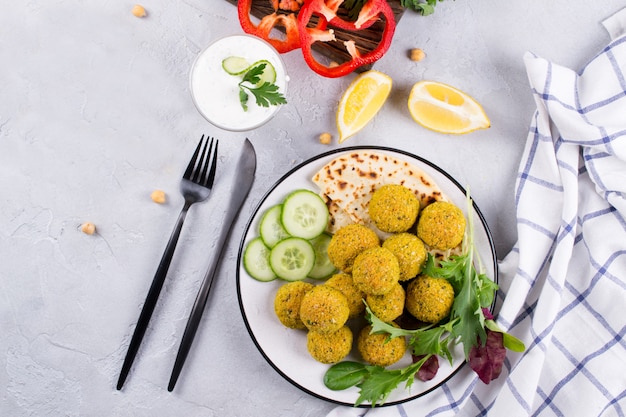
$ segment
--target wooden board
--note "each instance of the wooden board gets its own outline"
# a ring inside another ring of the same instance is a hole
[[[327,64],[333,61],[338,63],[342,63],[351,59],[351,58],[342,43],[347,40],[354,40],[357,48],[361,53],[366,53],[374,49],[378,44],[381,38],[384,22],[377,22],[368,28],[357,32],[350,32],[337,28],[333,28],[335,33],[336,41],[326,42],[317,42],[311,47],[325,59]],[[266,15],[274,12],[271,6],[270,0],[254,0],[251,9],[251,14],[259,19]],[[394,13],[396,24],[398,23],[403,14],[404,9],[401,5],[400,0],[387,0]],[[370,69],[371,65],[360,67],[357,71],[361,72]],[[234,5],[237,5],[237,0],[226,0]],[[338,14],[341,16],[345,11],[340,8]]]

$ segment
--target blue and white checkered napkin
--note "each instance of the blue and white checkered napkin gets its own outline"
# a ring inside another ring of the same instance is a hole
[[[329,416],[468,416],[486,415],[495,416],[626,416],[626,199],[626,17],[625,9],[603,22],[613,40],[579,73],[528,53],[524,58],[530,83],[538,107],[531,124],[526,147],[520,165],[515,194],[517,208],[518,244],[501,264],[501,288],[498,298],[503,301],[497,317],[499,325],[525,342],[527,350],[520,355],[509,351],[501,376],[487,385],[477,380],[467,365],[439,390],[402,405],[369,410],[337,407]]]

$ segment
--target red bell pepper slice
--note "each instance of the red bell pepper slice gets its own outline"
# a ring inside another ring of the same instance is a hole
[[[311,69],[322,76],[332,78],[340,77],[348,74],[362,66],[370,64],[381,58],[390,47],[396,25],[393,11],[386,0],[368,0],[363,7],[355,21],[348,21],[341,18],[337,15],[337,11],[344,0],[306,0],[298,15],[298,27],[300,35],[300,45],[305,60]],[[384,26],[380,41],[373,50],[363,53],[358,50],[354,40],[345,41],[344,46],[351,59],[336,66],[327,66],[319,62],[313,54],[312,47],[315,42],[327,42],[337,40],[333,28],[337,28],[350,32],[356,32],[369,27],[383,18]],[[310,26],[316,19],[316,23]]]
[[[242,29],[247,33],[261,38],[267,41],[280,53],[284,53],[296,49],[300,48],[300,42],[296,14],[303,0],[279,0],[270,0],[274,12],[263,17],[257,25],[254,24],[250,16],[253,0],[238,0],[238,16]],[[271,36],[272,29],[282,27],[285,32],[285,37],[281,39]]]

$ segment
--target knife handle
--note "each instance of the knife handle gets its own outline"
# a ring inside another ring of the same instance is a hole
[[[223,229],[217,244],[221,249],[217,257],[214,257],[209,268],[206,273],[196,298],[185,328],[170,379],[168,386],[168,392],[173,390],[184,365],[194,339],[205,308],[219,262],[221,260],[225,247],[226,237],[230,234],[235,212],[226,221],[231,223],[227,230]]]

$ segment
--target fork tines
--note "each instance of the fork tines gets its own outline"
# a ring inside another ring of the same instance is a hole
[[[205,187],[211,187],[213,183],[215,175],[217,162],[217,153],[218,141],[211,137],[210,140],[203,135],[196,148],[187,168],[183,176],[186,179]],[[213,146],[215,143],[215,148],[213,151]],[[207,176],[207,170],[210,170]],[[210,161],[211,162],[210,169],[209,166]],[[211,155],[213,156],[211,161]]]

